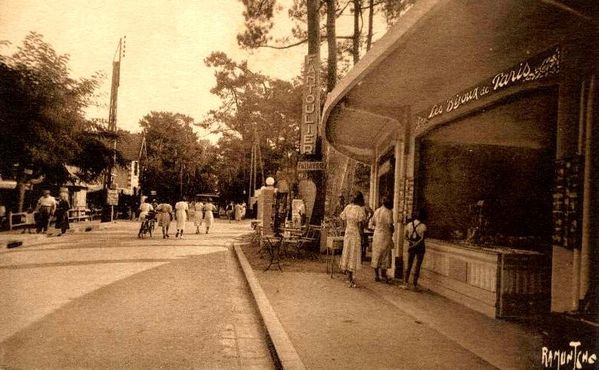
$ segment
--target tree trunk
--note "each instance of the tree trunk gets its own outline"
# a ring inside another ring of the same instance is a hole
[[[328,56],[327,67],[328,65],[327,78],[327,90],[328,92],[332,91],[336,84],[337,72],[337,58],[336,35],[336,13],[335,0],[327,0],[327,22],[326,26],[327,32]]]
[[[26,188],[26,183],[21,180],[17,183],[18,199],[18,203],[17,212],[21,213],[24,209],[24,205]]]
[[[354,27],[352,51],[354,66],[359,60],[360,56],[359,52],[360,34],[360,26],[361,4],[361,0],[353,0],[354,7],[353,5],[354,11]]]
[[[369,0],[369,8],[368,29],[367,40],[366,51],[370,50],[372,42],[373,32],[373,25],[374,5],[374,0]]]

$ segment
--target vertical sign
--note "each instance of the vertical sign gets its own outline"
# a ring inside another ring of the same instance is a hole
[[[568,249],[580,248],[581,245],[580,218],[581,207],[579,198],[580,188],[580,180],[581,168],[583,161],[581,157],[578,156],[555,161],[555,179],[553,197],[553,244]]]
[[[318,125],[320,114],[319,83],[319,62],[317,54],[310,54],[305,57],[304,76],[304,87],[302,107],[302,119],[300,145],[300,154],[306,154],[311,155],[316,154],[317,139],[318,133]]]

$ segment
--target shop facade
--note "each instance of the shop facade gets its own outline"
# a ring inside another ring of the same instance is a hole
[[[421,278],[421,285],[493,317],[521,316],[541,312],[597,311],[593,297],[599,275],[598,239],[599,233],[597,189],[598,168],[597,119],[597,46],[593,42],[598,36],[596,15],[580,1],[484,0],[473,2],[454,0],[419,0],[328,95],[323,112],[323,135],[339,151],[371,166],[370,206],[376,207],[383,196],[393,196],[396,227],[395,269],[400,272],[404,259],[403,223],[417,208],[427,211],[428,240]]]

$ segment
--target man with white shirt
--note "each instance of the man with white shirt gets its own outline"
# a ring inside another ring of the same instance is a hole
[[[44,232],[48,230],[50,218],[55,212],[57,203],[54,197],[51,196],[49,190],[44,190],[42,197],[40,197],[37,203],[36,210],[39,216],[38,215],[37,233]]]

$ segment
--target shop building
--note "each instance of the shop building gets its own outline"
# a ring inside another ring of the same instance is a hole
[[[492,317],[522,316],[538,312],[596,312],[596,294],[599,275],[598,125],[597,118],[598,21],[594,1],[522,0],[418,0],[328,95],[323,111],[323,135],[338,151],[371,166],[371,206],[375,208],[383,195],[393,196],[398,235],[395,251],[395,270],[401,271],[403,256],[402,222],[417,209],[426,209],[428,230],[427,248],[420,284]]]

